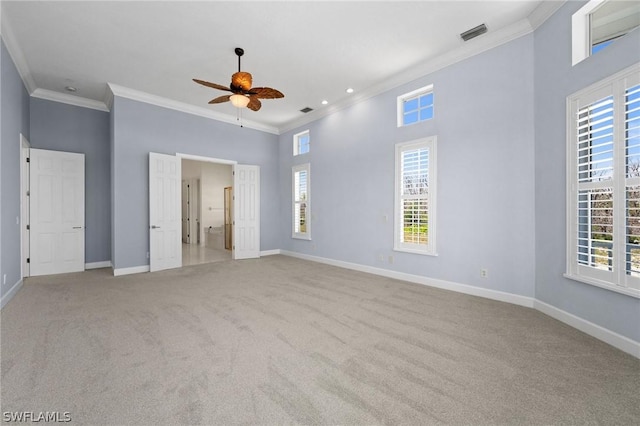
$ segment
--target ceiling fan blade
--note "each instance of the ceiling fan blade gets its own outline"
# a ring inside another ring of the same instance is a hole
[[[250,90],[249,94],[257,97],[263,99],[271,99],[282,98],[285,96],[281,92],[275,89],[267,87],[257,87]]]
[[[210,104],[216,104],[226,102],[230,100],[230,96],[232,95],[224,95],[219,97],[218,97],[208,102]]]
[[[197,79],[193,79],[193,81],[199,84],[212,88],[220,90],[228,91],[232,91],[229,88],[215,83],[211,83],[206,81]]]
[[[261,103],[259,99],[254,95],[253,95],[248,98],[250,99],[248,104],[247,107],[248,108],[254,111],[258,111],[261,107]]]

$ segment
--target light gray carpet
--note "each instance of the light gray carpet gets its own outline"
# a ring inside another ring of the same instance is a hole
[[[115,277],[105,270],[30,279],[1,313],[1,411],[68,411],[76,424],[359,424],[640,424],[640,361],[536,311],[512,305],[286,257],[272,256],[257,260],[231,261],[194,266],[164,272]]]

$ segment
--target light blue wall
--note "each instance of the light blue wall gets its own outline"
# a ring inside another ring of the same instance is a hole
[[[301,253],[497,290],[529,297],[534,297],[535,246],[534,219],[533,35],[532,34],[473,57],[282,135],[280,139],[280,184],[282,248]],[[394,144],[432,135],[437,135],[437,216],[437,258],[393,251]],[[291,165],[311,162],[312,241],[291,239]],[[396,125],[396,96],[434,83],[435,115],[433,120],[401,128]],[[311,151],[307,156],[292,157],[292,135],[308,128],[311,133]],[[489,278],[480,278],[480,268],[488,268]],[[394,263],[387,262],[390,255],[394,256]]]
[[[110,181],[110,219],[110,257],[113,267],[115,256],[115,244],[112,243],[115,241],[115,201],[116,195],[113,190],[115,177],[114,156],[115,142],[114,143],[115,125],[115,114],[116,104],[114,102],[110,111],[109,118],[109,159]]]
[[[111,201],[110,177],[109,126],[109,113],[31,97],[30,112],[30,121],[31,147],[36,148],[81,153],[85,154],[85,263],[111,261],[111,221],[110,217]]]
[[[20,216],[20,133],[29,139],[29,96],[14,63],[2,40],[0,44],[1,66],[0,72],[1,98],[1,127],[0,156],[1,166],[0,173],[1,197],[0,220],[1,238],[0,298],[21,280],[21,259],[20,248],[21,240],[20,225],[15,222]],[[7,277],[6,284],[2,284],[5,273]]]
[[[113,172],[112,177],[113,239],[112,244],[113,262],[116,269],[148,265],[150,261],[146,257],[149,247],[149,180],[148,152],[169,154],[182,153],[236,161],[240,164],[253,164],[261,167],[261,250],[278,249],[280,240],[277,227],[273,225],[278,222],[279,208],[277,167],[278,137],[271,134],[184,113],[116,96],[112,110],[113,132],[111,143]]]
[[[636,30],[595,55],[572,67],[571,62],[571,15],[582,6],[585,2],[568,2],[535,32],[535,85],[536,91],[535,112],[536,134],[535,147],[536,169],[536,298],[636,341],[640,341],[640,300],[635,298],[563,278],[566,266],[565,240],[566,230],[566,114],[566,97],[640,60],[640,31]]]
[[[4,60],[4,56],[3,52],[5,48],[1,36],[0,38],[0,166],[3,167],[2,158],[3,160],[2,151],[3,140],[2,138],[2,134],[3,125],[2,127],[3,117],[2,110],[3,99],[2,95],[3,91],[2,89],[4,77],[3,66]],[[0,277],[2,277],[2,273],[4,270],[2,266],[2,226],[3,211],[2,190],[2,173],[0,170]],[[1,282],[0,280],[0,308],[9,301],[3,297],[4,293]],[[0,16],[1,18],[2,3],[0,1]],[[0,29],[1,31],[1,24]]]

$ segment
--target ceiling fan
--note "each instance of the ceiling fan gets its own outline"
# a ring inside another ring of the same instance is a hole
[[[275,89],[267,87],[258,87],[252,88],[252,75],[247,72],[242,72],[240,69],[241,58],[245,52],[242,48],[235,48],[235,52],[238,57],[238,72],[234,73],[229,87],[197,79],[193,79],[194,82],[215,89],[232,92],[232,95],[224,95],[211,100],[208,104],[215,104],[229,101],[235,106],[239,108],[246,107],[254,111],[258,111],[261,107],[261,103],[259,99],[270,99],[283,98],[284,94]]]

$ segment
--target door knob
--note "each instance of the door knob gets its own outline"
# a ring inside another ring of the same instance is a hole
[[[158,229],[161,227],[159,226],[153,225],[152,224],[151,229]]]

